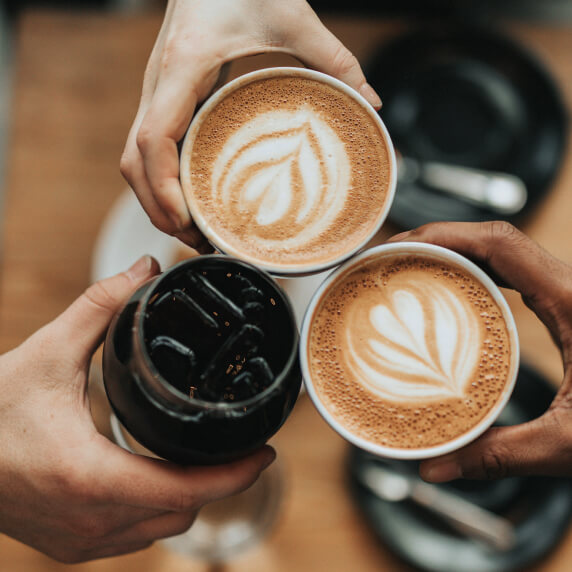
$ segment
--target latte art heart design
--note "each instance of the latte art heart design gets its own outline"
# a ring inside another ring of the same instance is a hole
[[[284,248],[303,245],[328,228],[344,208],[350,180],[350,166],[344,144],[332,128],[314,112],[304,108],[297,111],[279,111],[262,114],[241,126],[226,143],[213,168],[212,194],[218,204],[228,211],[228,217],[239,217],[242,222],[248,224],[251,232],[263,240]]]
[[[461,301],[453,292],[443,285],[426,283],[422,287],[411,284],[392,291],[385,303],[355,304],[348,333],[349,361],[355,376],[371,390],[387,399],[403,402],[423,398],[463,397],[479,361],[481,344],[481,336],[478,319],[470,305]],[[361,330],[363,335],[356,335]]]

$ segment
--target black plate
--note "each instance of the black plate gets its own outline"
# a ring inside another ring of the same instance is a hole
[[[507,572],[520,570],[538,560],[549,552],[566,532],[572,516],[572,480],[548,477],[530,477],[512,478],[495,481],[478,481],[462,480],[437,486],[442,487],[510,519],[515,525],[517,541],[513,549],[503,552],[496,551],[458,534],[439,518],[410,501],[390,502],[382,500],[361,486],[354,477],[360,464],[372,461],[371,455],[351,446],[348,462],[348,471],[352,496],[377,537],[393,551],[418,569],[433,572]],[[529,366],[522,365],[513,395],[501,417],[501,424],[509,425],[521,423],[539,416],[546,410],[554,396],[554,388]],[[417,472],[417,462],[390,462],[403,471]]]
[[[380,115],[386,124],[397,149],[403,154],[421,160],[430,160],[513,174],[521,178],[527,187],[529,198],[519,216],[529,212],[550,187],[561,163],[566,142],[567,114],[558,90],[543,64],[511,39],[487,29],[459,26],[422,29],[403,36],[384,46],[366,67],[368,79],[381,95],[384,103]],[[408,229],[435,220],[452,220],[475,221],[507,218],[416,184],[399,184],[390,217],[396,224]]]

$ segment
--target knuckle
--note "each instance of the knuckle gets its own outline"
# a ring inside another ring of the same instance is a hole
[[[66,459],[60,455],[52,458],[53,466],[57,468],[49,476],[50,483],[52,489],[60,491],[60,494],[64,494],[66,497],[75,499],[77,494],[81,487],[79,483],[80,482],[80,478],[74,466],[69,463]]]
[[[92,517],[87,514],[83,514],[73,518],[68,523],[68,527],[71,533],[76,537],[83,540],[98,540],[108,535],[112,530],[112,529],[108,521],[101,519]]]
[[[506,467],[505,456],[499,451],[493,449],[484,453],[481,459],[481,470],[484,477],[489,480],[496,480],[508,476]]]
[[[100,489],[88,471],[80,468],[80,463],[76,464],[65,458],[61,457],[53,464],[58,467],[49,475],[47,492],[58,498],[66,499],[59,516],[60,527],[70,538],[68,543],[61,551],[58,546],[53,549],[60,552],[52,557],[67,563],[76,563],[84,560],[85,553],[99,543],[100,539],[108,535],[113,531],[114,521],[109,514],[102,515],[100,510],[96,516],[94,509],[101,505],[103,498]]]
[[[115,307],[115,299],[111,292],[107,288],[103,280],[89,286],[84,292],[84,296],[90,303],[99,308],[107,311]]]
[[[99,495],[92,479],[86,477],[84,471],[80,470],[75,464],[65,459],[60,459],[54,463],[58,468],[51,475],[51,489],[58,492],[59,496],[63,495],[70,501],[70,506],[79,507],[87,507],[97,501]]]
[[[492,221],[488,222],[483,222],[479,223],[483,233],[484,239],[482,245],[482,256],[486,262],[491,263],[498,251],[499,246],[505,250],[517,251],[526,246],[527,237],[522,233],[513,225],[506,221]]]
[[[161,68],[166,69],[175,61],[187,51],[190,38],[187,34],[179,35],[175,33],[171,33],[166,38],[159,60]]]
[[[484,225],[488,233],[490,241],[494,244],[499,241],[513,240],[520,237],[520,231],[512,224],[506,221],[492,221],[479,224]]]
[[[152,145],[154,137],[154,131],[147,118],[145,118],[142,122],[137,132],[136,139],[136,144],[139,150],[143,155],[148,152],[148,151]]]
[[[543,432],[546,437],[546,441],[550,443],[550,451],[554,452],[552,456],[562,460],[572,458],[572,427],[568,421],[572,412],[572,395],[565,393],[558,393],[547,412],[537,420],[541,427]],[[548,455],[548,448],[546,450]]]
[[[167,36],[162,51],[158,60],[158,66],[163,72],[179,66],[181,61],[193,62],[194,68],[204,68],[217,54],[213,50],[208,48],[209,42],[204,42],[204,38],[201,34],[184,32],[182,33],[173,33]]]
[[[60,471],[55,480],[56,486],[66,493],[66,496],[75,506],[86,507],[93,503],[97,496],[93,483],[84,478],[80,471],[72,469],[68,469]]]
[[[564,459],[568,459],[572,458],[572,429],[566,429],[559,432],[551,433],[552,448],[559,453],[559,458]]]
[[[119,169],[121,174],[127,181],[129,184],[133,180],[134,170],[133,166],[133,162],[129,153],[127,149],[125,149],[120,159],[119,165]]]
[[[336,50],[333,61],[334,63],[334,68],[336,75],[343,77],[351,72],[359,66],[359,63],[356,57],[344,46],[340,45]]]
[[[179,227],[170,219],[167,212],[163,211],[159,212],[152,212],[148,213],[149,219],[154,226],[163,232],[172,236],[176,234],[180,231]]]
[[[446,232],[448,223],[439,221],[435,222],[426,223],[420,226],[415,228],[410,231],[410,236],[418,240],[422,240],[427,237],[441,236]]]
[[[178,495],[173,498],[171,502],[171,507],[173,511],[178,512],[189,512],[197,510],[200,506],[200,504],[194,493],[190,491],[180,491]]]
[[[572,447],[572,427],[568,424],[561,421],[562,416],[565,420],[572,412],[572,394],[568,392],[561,392],[556,395],[548,410],[543,416],[539,418],[539,422],[542,422],[543,428],[547,431],[551,431],[563,442],[569,442]]]

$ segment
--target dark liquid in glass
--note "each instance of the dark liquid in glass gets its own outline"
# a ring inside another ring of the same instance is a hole
[[[159,456],[181,463],[219,463],[238,458],[259,447],[279,429],[294,405],[301,383],[297,354],[297,331],[291,307],[284,294],[270,277],[252,266],[225,256],[200,256],[180,264],[136,292],[123,311],[112,323],[104,348],[104,381],[110,402],[118,418],[133,437]]]

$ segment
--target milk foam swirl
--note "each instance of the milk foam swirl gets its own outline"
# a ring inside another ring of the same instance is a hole
[[[463,397],[466,393],[467,386],[479,362],[481,337],[478,319],[471,307],[442,284],[426,282],[422,285],[411,283],[402,284],[390,292],[384,304],[371,299],[357,300],[352,308],[347,334],[349,367],[355,378],[372,391],[389,400],[400,402],[431,398]]]
[[[295,111],[273,111],[262,114],[245,123],[225,143],[213,167],[211,192],[214,203],[221,206],[229,220],[238,216],[246,228],[265,246],[272,248],[293,248],[304,246],[329,227],[344,208],[350,182],[350,164],[344,144],[334,130],[310,106],[305,105]]]

